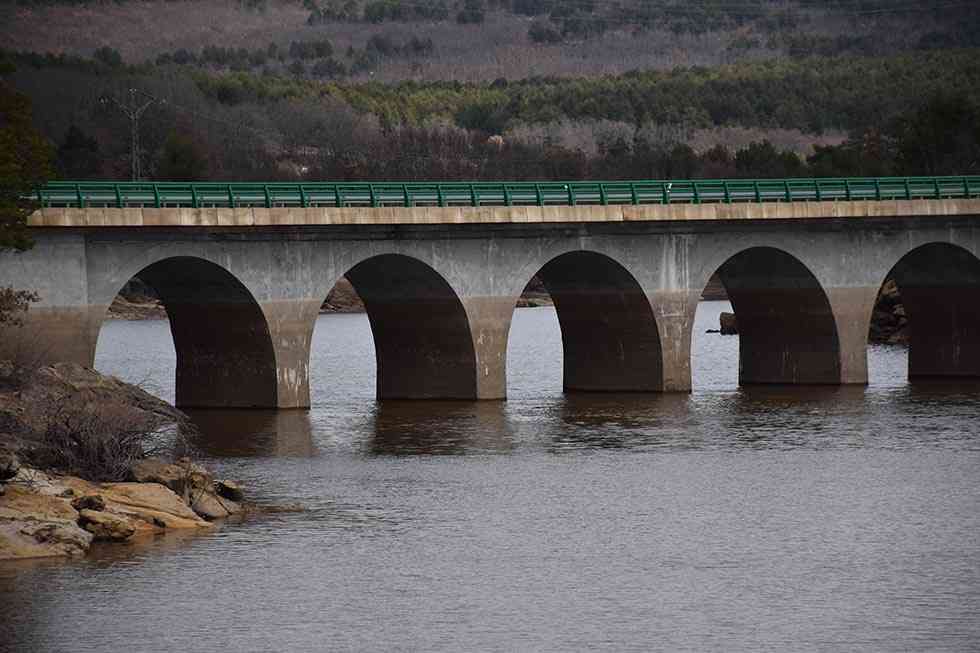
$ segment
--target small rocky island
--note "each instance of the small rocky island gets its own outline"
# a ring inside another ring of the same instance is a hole
[[[85,554],[94,541],[125,542],[175,529],[211,529],[217,520],[248,511],[241,487],[234,481],[215,479],[205,468],[179,455],[181,435],[194,427],[186,416],[171,405],[130,384],[74,364],[62,363],[28,371],[9,361],[0,363],[0,560]]]

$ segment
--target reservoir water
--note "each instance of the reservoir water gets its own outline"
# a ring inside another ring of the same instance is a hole
[[[148,546],[103,545],[85,560],[0,564],[0,651],[561,651],[594,649],[617,651],[977,651],[980,645],[980,385],[907,384],[904,348],[871,347],[869,387],[829,388],[737,388],[737,338],[708,333],[728,303],[707,301],[699,307],[694,346],[694,391],[689,395],[562,395],[560,333],[553,308],[518,309],[509,344],[507,402],[375,402],[374,352],[365,315],[321,315],[314,336],[311,411],[195,413],[204,434],[194,442],[219,475],[240,479],[259,502],[303,504],[306,511],[257,517],[201,537],[164,537]],[[172,400],[174,355],[166,321],[105,323],[100,339],[96,366]]]

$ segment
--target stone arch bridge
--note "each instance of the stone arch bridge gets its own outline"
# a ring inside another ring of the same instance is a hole
[[[455,206],[440,193],[430,205],[389,206],[373,197],[362,206],[337,200],[335,206],[271,201],[267,191],[256,203],[161,202],[159,195],[142,207],[123,200],[118,190],[100,205],[67,196],[62,207],[50,199],[29,220],[36,245],[25,253],[0,252],[0,286],[33,289],[41,296],[23,327],[0,332],[0,358],[30,349],[49,359],[93,364],[99,331],[110,303],[126,282],[137,275],[157,291],[169,315],[177,355],[176,404],[186,407],[309,407],[310,343],[319,308],[336,281],[346,274],[365,303],[376,342],[378,398],[503,399],[506,395],[506,347],[514,305],[528,281],[537,274],[553,297],[562,331],[566,391],[690,391],[692,327],[699,297],[710,277],[718,272],[728,291],[740,324],[740,383],[866,384],[866,341],[874,302],[882,281],[893,277],[899,285],[911,326],[909,377],[980,377],[980,179],[959,196],[771,201],[753,196],[741,201],[644,203],[633,201],[562,205],[470,202]]]

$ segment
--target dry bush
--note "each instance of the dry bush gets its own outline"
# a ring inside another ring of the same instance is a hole
[[[154,416],[117,401],[95,402],[81,396],[67,397],[45,417],[47,427],[33,435],[25,456],[33,466],[43,469],[53,469],[92,481],[124,481],[129,477],[132,466],[141,459],[152,456],[171,456],[182,453],[185,446],[174,428],[171,432],[159,429]]]

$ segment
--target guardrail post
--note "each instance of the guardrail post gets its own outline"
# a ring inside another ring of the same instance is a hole
[[[535,184],[536,201],[538,206],[543,206],[544,202],[540,184]]]
[[[851,190],[849,180],[845,179],[844,181],[845,189],[845,197],[847,201],[850,201],[852,198]]]
[[[635,184],[630,183],[630,188],[632,204],[635,205],[639,205],[639,200]]]
[[[790,184],[788,179],[784,179],[785,195],[786,201],[787,203],[792,202],[792,196],[791,191]]]
[[[373,184],[369,184],[368,186],[370,199],[370,203],[372,207],[377,207],[379,206],[374,186]]]
[[[471,203],[473,207],[479,207],[480,205],[479,199],[474,184],[470,184],[469,188],[470,192],[471,199]]]
[[[300,201],[301,207],[308,207],[308,197],[303,186],[300,184],[299,189]]]
[[[965,198],[969,199],[970,196],[968,178],[963,176],[964,196]]]
[[[910,183],[908,178],[907,177],[904,180],[904,184],[906,193],[906,197],[907,201],[912,199],[911,194],[911,188]]]
[[[437,184],[437,202],[439,207],[443,207],[446,206],[443,192],[441,184]]]
[[[700,196],[698,184],[695,180],[692,183],[692,196],[694,204],[700,204]]]
[[[193,208],[199,208],[199,202],[196,188],[193,184],[190,186],[191,194],[191,200]]]
[[[83,196],[79,184],[76,184],[75,187],[76,195],[79,208],[84,208],[85,205]]]
[[[265,201],[265,208],[272,208],[271,195],[267,184],[263,186]]]
[[[506,206],[512,206],[512,199],[510,191],[507,185],[503,183],[502,188],[503,186],[504,201]]]
[[[114,188],[117,208],[123,208],[122,196],[119,185],[115,183]]]
[[[731,203],[731,198],[729,186],[727,181],[723,181],[723,185],[724,201],[726,203]]]
[[[599,183],[600,204],[604,206],[608,204],[607,194],[606,193],[604,184]]]
[[[232,186],[229,184],[227,187],[228,200],[229,204],[229,208],[235,208],[235,200]]]
[[[933,180],[935,192],[936,199],[941,199],[941,195],[940,184],[938,177],[934,177]]]
[[[152,188],[153,188],[155,208],[161,208],[161,199],[160,195],[159,190],[156,184],[153,184]]]
[[[757,202],[761,202],[761,195],[758,181],[754,181],[754,187],[755,201]]]

